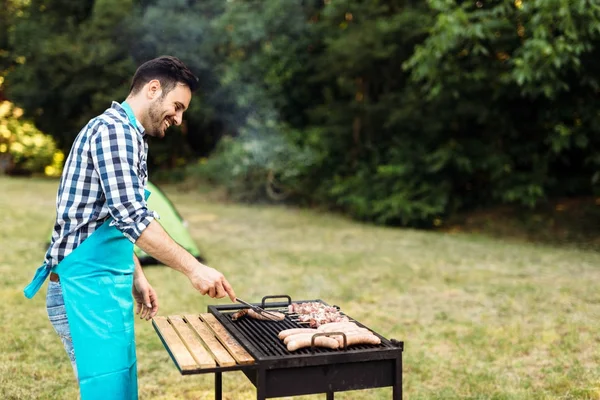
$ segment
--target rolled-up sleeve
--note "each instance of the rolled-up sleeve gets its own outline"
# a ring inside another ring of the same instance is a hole
[[[135,243],[145,229],[157,215],[148,209],[145,199],[144,183],[138,174],[141,162],[139,144],[134,132],[128,126],[120,124],[109,125],[101,124],[90,142],[91,157],[94,163],[94,167],[99,177],[101,186],[105,195],[110,214],[114,220],[114,224],[131,242]]]

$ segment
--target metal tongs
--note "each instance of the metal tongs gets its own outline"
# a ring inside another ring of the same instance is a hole
[[[241,299],[236,297],[236,301],[251,308],[256,313],[264,316],[268,319],[274,321],[279,321],[279,318],[274,314],[262,308],[247,302]]]

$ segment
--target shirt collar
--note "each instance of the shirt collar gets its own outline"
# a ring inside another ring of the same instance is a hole
[[[115,110],[119,115],[121,117],[125,120],[137,130],[143,138],[145,135],[145,129],[141,124],[135,117],[131,108],[128,104],[124,102],[120,104],[120,103],[113,101],[111,105],[111,109]]]

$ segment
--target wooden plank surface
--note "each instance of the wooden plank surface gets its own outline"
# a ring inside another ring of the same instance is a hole
[[[180,338],[200,368],[213,368],[217,366],[215,360],[212,356],[205,348],[202,342],[191,327],[184,320],[181,316],[169,316],[168,319],[171,323],[171,324],[175,329]]]
[[[184,315],[184,320],[187,321],[189,327],[194,330],[196,334],[200,337],[207,347],[208,350],[219,365],[220,366],[231,366],[236,365],[236,361],[223,346],[214,335],[212,331],[201,321],[198,315]]]
[[[254,363],[254,359],[228,332],[215,317],[215,316],[209,313],[204,313],[200,314],[201,320],[210,328],[217,338],[229,352],[238,363],[239,364],[250,364]]]
[[[173,327],[168,321],[166,317],[161,317],[157,316],[152,319],[162,338],[166,344],[170,353],[181,371],[186,371],[197,370],[199,367],[195,360],[186,347]]]

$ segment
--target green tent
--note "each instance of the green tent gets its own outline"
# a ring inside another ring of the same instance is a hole
[[[148,182],[147,189],[152,192],[147,203],[149,209],[157,212],[160,217],[158,221],[172,238],[200,261],[204,262],[203,256],[201,257],[199,249],[193,240],[187,229],[187,224],[177,211],[172,203],[160,189],[152,183]],[[148,265],[161,264],[138,247],[134,245],[134,251],[143,266]],[[50,238],[53,236],[51,231]]]
[[[164,193],[156,186],[150,182],[148,182],[147,188],[151,193],[147,203],[149,209],[157,212],[160,217],[159,221],[168,234],[180,245],[197,258],[198,260],[203,261],[198,248],[192,238],[187,229],[187,224]],[[135,245],[134,250],[142,265],[154,264],[158,264],[158,262]]]

